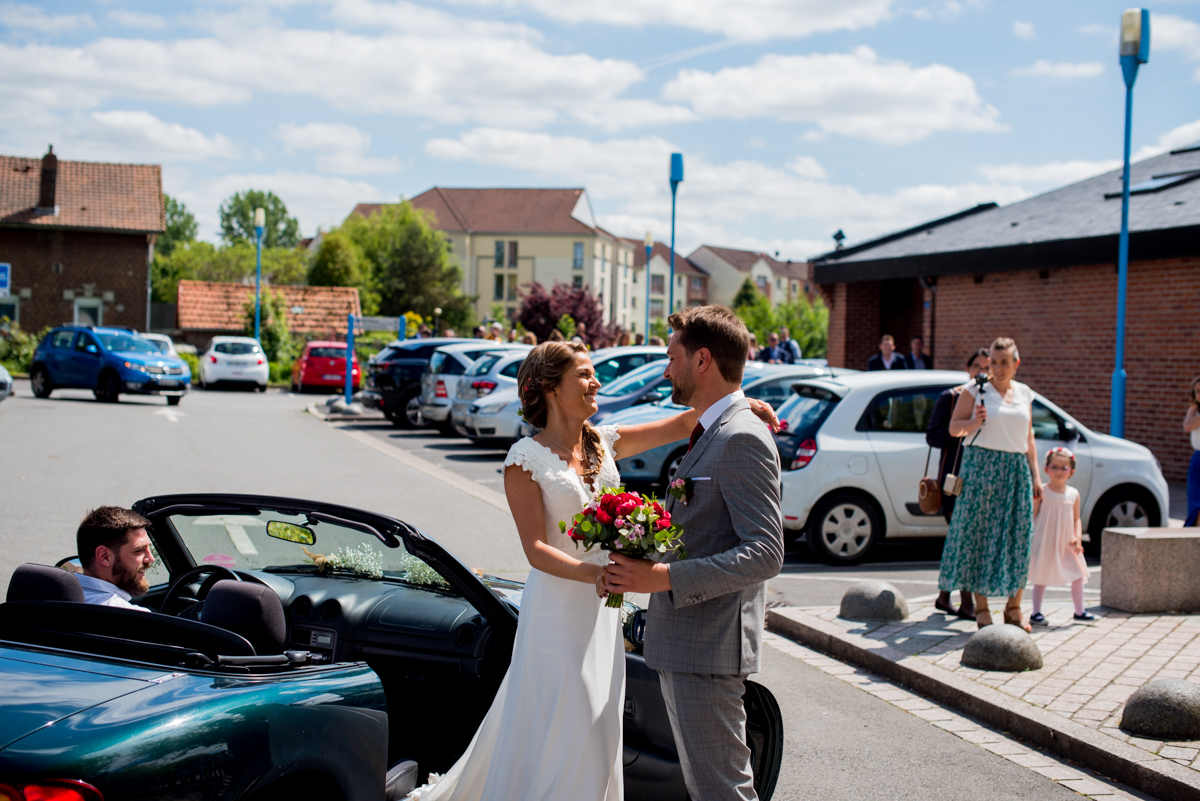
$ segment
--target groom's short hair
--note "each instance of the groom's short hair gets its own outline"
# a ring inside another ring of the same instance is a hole
[[[720,305],[707,305],[692,308],[671,315],[668,322],[671,328],[677,335],[680,345],[690,354],[702,348],[709,350],[723,378],[729,382],[741,383],[750,342],[750,335],[744,323],[730,308]]]

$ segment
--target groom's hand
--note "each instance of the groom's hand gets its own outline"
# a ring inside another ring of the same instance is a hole
[[[635,559],[616,553],[610,553],[610,562],[605,571],[606,583],[609,593],[648,593],[668,591],[672,588],[668,565],[640,559]]]

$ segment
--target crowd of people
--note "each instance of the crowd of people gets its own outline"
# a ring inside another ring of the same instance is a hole
[[[778,332],[772,332],[768,334],[766,346],[760,348],[755,334],[750,334],[750,344],[747,354],[747,362],[755,361],[772,364],[793,364],[799,362],[802,358],[802,352],[798,343],[790,337],[789,329],[785,326],[780,328]]]
[[[611,347],[640,346],[645,345],[662,347],[666,344],[661,336],[650,336],[648,342],[644,334],[623,332],[615,337],[604,335],[588,336],[586,325],[580,322],[569,341],[585,344],[589,350],[598,350]],[[501,343],[518,343],[536,346],[539,342],[538,336],[530,331],[521,329],[515,326],[507,328],[501,321],[494,321],[487,325],[476,325],[472,332],[472,338],[489,340]],[[431,338],[436,335],[427,325],[421,324],[417,331],[417,338]],[[569,339],[560,331],[554,328],[545,341],[566,341]],[[453,338],[459,336],[453,328],[443,328],[440,333],[441,337]]]
[[[919,336],[913,337],[910,342],[910,352],[906,354],[897,353],[894,338],[890,335],[885,334],[881,339],[877,353],[869,358],[866,370],[871,371],[876,371],[902,369],[933,369],[932,359],[923,351],[923,339]]]

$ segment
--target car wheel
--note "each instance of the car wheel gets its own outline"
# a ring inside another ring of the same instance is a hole
[[[101,373],[95,393],[98,401],[109,403],[115,403],[119,401],[120,387],[120,381],[116,374],[111,372]]]
[[[53,389],[53,384],[46,369],[41,366],[36,366],[31,373],[31,387],[35,397],[44,399],[49,398]]]
[[[393,418],[393,423],[402,428],[421,428],[425,426],[421,418],[419,406],[420,402],[419,392],[412,392],[403,396],[398,405],[401,412]]]
[[[837,493],[821,501],[812,514],[808,523],[806,537],[810,550],[820,559],[832,564],[853,564],[862,560],[883,535],[883,521],[876,505],[865,496],[854,493]]]
[[[688,451],[687,447],[681,447],[671,454],[665,462],[660,478],[662,485],[668,485],[673,479]]]
[[[1088,526],[1089,541],[1083,544],[1086,555],[1097,557],[1101,555],[1103,529],[1113,527],[1158,527],[1161,523],[1160,514],[1152,495],[1143,488],[1135,486],[1124,486],[1115,488],[1104,495],[1094,508]]]
[[[256,390],[261,393],[265,393],[268,388],[268,384],[262,385],[256,385]]]
[[[168,406],[178,406],[181,400],[181,396],[167,396],[167,402]]]

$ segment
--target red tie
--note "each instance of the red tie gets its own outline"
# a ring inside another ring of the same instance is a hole
[[[689,445],[688,452],[694,447],[705,431],[704,427],[698,422],[692,431],[689,441]]]

